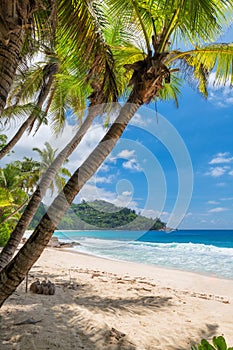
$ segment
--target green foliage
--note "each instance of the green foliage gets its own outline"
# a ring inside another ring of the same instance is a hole
[[[108,202],[100,200],[97,200],[93,202],[83,202],[79,204],[72,204],[59,225],[59,229],[70,230],[75,230],[80,229],[84,230],[97,229],[114,229],[142,230],[146,229],[157,230],[162,230],[166,228],[166,224],[158,218],[153,220],[137,214],[135,211],[128,208],[120,208]],[[47,209],[41,204],[36,213],[30,225],[29,229],[34,229]]]
[[[39,173],[40,167],[38,162],[34,161],[30,158],[24,157],[23,161],[15,161],[11,163],[6,164],[4,168],[0,168],[0,224],[2,231],[2,242],[5,242],[8,236],[8,234],[14,227],[17,221],[20,217],[20,213],[27,202],[30,194],[33,190],[35,185],[39,178]]]
[[[56,158],[57,149],[53,149],[53,147],[48,143],[50,142],[45,142],[45,146],[42,150],[38,148],[33,148],[33,152],[34,151],[38,152],[41,159],[39,165],[40,163],[40,170],[41,174],[45,173],[45,172]],[[63,167],[61,167],[58,172],[55,176],[54,181],[50,186],[52,193],[54,192],[55,186],[60,192],[64,186],[66,181],[65,176],[69,177],[72,175],[71,174],[67,168]],[[69,160],[67,158],[65,162],[66,164]]]
[[[0,134],[0,151],[4,146],[5,148],[5,146],[7,142],[7,136],[4,134]]]
[[[228,348],[225,340],[223,336],[217,336],[219,337],[214,336],[212,342],[213,340],[213,345],[210,344],[206,339],[202,339],[201,343],[197,345],[192,346],[191,350],[233,350],[233,347],[230,347]]]
[[[7,242],[10,236],[11,228],[9,224],[7,223],[5,223],[0,225],[0,247],[6,246],[5,245]]]

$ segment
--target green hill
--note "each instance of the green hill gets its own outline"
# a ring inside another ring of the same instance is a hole
[[[66,230],[89,230],[100,229],[105,230],[109,229],[126,230],[165,230],[167,225],[158,218],[154,219],[150,219],[136,213],[135,211],[128,208],[118,207],[108,202],[100,200],[97,200],[92,202],[83,202],[79,204],[72,204],[63,218],[57,229]],[[30,225],[29,229],[34,229],[45,212],[46,208],[41,204]]]

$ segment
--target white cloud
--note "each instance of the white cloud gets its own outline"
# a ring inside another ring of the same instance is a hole
[[[216,205],[220,203],[216,201],[208,201],[207,203],[212,205]]]
[[[220,199],[222,200],[220,201],[232,201],[233,199],[233,197],[225,197]]]
[[[209,79],[209,99],[212,103],[221,108],[225,108],[233,104],[233,91],[231,87],[231,84],[230,77],[224,85],[222,80],[215,82],[216,78],[216,73],[211,73]]]
[[[226,172],[226,171],[230,168],[225,166],[223,167],[219,167],[211,168],[209,172],[208,172],[205,174],[213,177],[219,177],[225,174]]]
[[[209,88],[212,90],[219,90],[224,88],[226,89],[230,89],[231,85],[231,79],[230,75],[229,78],[225,83],[224,85],[223,80],[219,79],[216,82],[216,72],[212,72],[209,76],[209,80],[208,78],[209,84]],[[225,91],[224,89],[224,93],[226,93]]]
[[[39,160],[39,156],[37,152],[32,151],[32,148],[35,147],[42,149],[44,147],[44,143],[52,138],[52,132],[49,126],[43,125],[42,125],[35,136],[33,138],[33,133],[29,135],[25,134],[25,136],[20,139],[20,140],[13,149],[15,153],[11,153],[10,156],[4,158],[0,163],[5,164],[15,160],[18,160],[23,159],[24,156],[29,157],[33,157],[31,158]],[[0,131],[8,136],[8,142],[16,132],[18,128],[19,127],[16,127],[6,131],[4,130]]]
[[[108,184],[113,182],[114,181],[114,177],[116,176],[113,175],[109,175],[111,176],[93,176],[89,181],[89,183],[98,184],[96,183],[102,184],[106,183]]]
[[[117,194],[114,192],[108,191],[103,188],[98,187],[94,184],[87,182],[81,191],[79,196],[83,199],[88,200],[86,201],[103,200],[110,202],[114,202],[116,200]]]
[[[211,209],[207,212],[212,213],[217,213],[222,212],[227,210],[229,209],[221,207],[217,207],[212,209]]]
[[[108,172],[110,170],[110,166],[105,163],[104,162],[101,166],[101,169],[100,167],[99,171],[104,172]]]
[[[113,203],[115,205],[121,207],[126,207],[131,209],[137,211],[137,205],[138,205],[136,201],[131,200],[131,197],[122,195],[119,195]]]
[[[76,149],[69,158],[69,163],[67,163],[67,167],[71,170],[71,172],[75,171],[83,162],[90,154],[99,142],[106,132],[103,126],[99,124],[96,124],[90,128]],[[65,143],[63,141],[63,146],[61,147],[64,147]],[[64,132],[68,133],[69,129]]]
[[[121,193],[123,194],[121,195],[126,196],[131,196],[132,195],[132,191],[125,191]]]
[[[117,161],[117,157],[116,157],[111,154],[106,158],[106,162],[111,163],[115,165]]]
[[[118,153],[117,157],[119,158],[123,158],[127,159],[133,157],[134,157],[135,151],[133,150],[129,150],[126,149],[122,150],[122,151]]]
[[[233,103],[233,93],[232,88],[231,88],[228,86],[223,87],[223,86],[213,86],[209,88],[210,92],[209,91],[209,96],[208,100],[214,104],[216,106],[222,108],[226,108],[232,105]]]
[[[120,195],[116,192],[109,191],[103,188],[97,186],[89,182],[88,182],[83,188],[80,193],[79,198],[83,199],[87,201],[102,200],[112,203],[117,206],[120,207],[127,207],[139,211],[137,202],[133,201],[131,197],[132,193],[128,191],[126,191],[120,194]]]
[[[136,159],[132,158],[134,159],[127,160],[129,161],[123,163],[122,166],[126,169],[135,171],[139,172],[143,171],[142,170],[141,166],[137,163]]]
[[[231,170],[228,174],[231,176],[233,176],[233,170]]]
[[[147,126],[151,124],[152,122],[152,118],[147,117],[149,116],[143,115],[143,116],[138,113],[136,113],[132,119],[131,123],[135,125],[142,126]]]
[[[128,160],[122,163],[122,167],[125,169],[141,172],[142,170],[141,166],[139,165],[135,156],[135,150],[123,149],[115,156],[112,156],[108,157],[107,162],[108,160],[111,164],[112,163],[116,164],[117,160],[123,158]]]
[[[163,221],[167,222],[170,215],[170,213],[165,211],[162,212],[154,209],[144,209],[139,211],[142,213],[140,214],[149,218],[150,218],[154,219],[159,218]]]
[[[221,187],[227,186],[226,185],[226,183],[222,182],[220,182],[216,184],[216,186]]]
[[[218,153],[215,158],[214,158],[208,163],[211,164],[220,164],[229,163],[233,162],[233,157],[230,156],[229,152],[226,152],[222,153]]]
[[[45,142],[49,142],[54,149],[58,149],[57,153],[62,150],[65,146],[72,138],[74,136],[77,129],[70,125],[66,125],[63,132],[57,137],[53,136],[50,126],[42,125],[34,137],[33,133],[29,135],[24,135],[14,148],[14,153],[7,157],[3,160],[3,164],[18,159],[22,159],[24,156],[31,157],[34,159],[39,159],[37,152],[32,151],[32,147],[36,147],[42,150]],[[102,138],[106,132],[102,124],[95,123],[88,131],[79,145],[69,158],[70,161],[65,165],[70,171],[72,173],[76,170],[87,157]],[[10,128],[12,129],[7,132],[3,131],[7,135],[9,139],[13,136],[17,129]]]

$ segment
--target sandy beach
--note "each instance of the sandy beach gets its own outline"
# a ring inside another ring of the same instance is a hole
[[[200,341],[203,337],[211,340],[214,335],[224,335],[229,346],[233,346],[233,280],[227,280],[174,270],[165,269],[134,263],[114,261],[81,254],[64,249],[47,248],[29,273],[29,285],[38,278],[51,280],[56,286],[56,295],[42,295],[25,292],[25,280],[19,287],[15,293],[9,298],[0,311],[0,350],[6,350],[87,349],[100,349],[177,350],[190,350],[192,344]]]

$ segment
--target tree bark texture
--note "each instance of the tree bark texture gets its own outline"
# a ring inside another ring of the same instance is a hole
[[[32,266],[37,260],[45,248],[58,224],[69,207],[86,182],[91,178],[110,153],[116,144],[132,117],[141,105],[149,102],[162,86],[163,78],[165,74],[163,66],[159,61],[155,68],[150,58],[144,60],[144,67],[139,71],[134,71],[134,86],[127,102],[121,109],[119,115],[109,130],[90,155],[74,173],[58,196],[55,199],[28,240],[13,259],[4,268],[0,273],[0,307],[9,296],[14,292],[17,287],[23,280]]]
[[[115,122],[104,137],[90,155],[76,171],[69,180],[62,191],[55,199],[45,215],[43,217],[31,236],[17,254],[10,262],[0,273],[0,307],[4,302],[15,290],[20,283],[21,283],[32,266],[37,260],[45,248],[62,217],[73,201],[83,186],[94,174],[110,153],[125,129],[128,123],[138,109],[143,103],[141,99],[137,99],[132,93],[127,102],[122,108],[120,113]]]
[[[81,141],[86,132],[91,125],[98,111],[94,107],[89,109],[89,112],[85,120],[73,138],[63,150],[59,154],[50,166],[43,175],[40,182],[35,191],[31,197],[29,202],[22,214],[6,245],[3,249],[0,254],[0,271],[7,265],[13,256],[23,236],[35,213],[41,202],[41,200],[54,179],[56,174],[64,162],[70,155],[75,149]]]
[[[24,40],[25,36],[25,27],[28,23],[30,14],[30,0],[24,0],[23,8],[19,5],[17,0],[0,0],[0,116],[5,106],[9,91],[10,91],[20,57],[20,55]],[[22,11],[19,9],[22,8]]]

